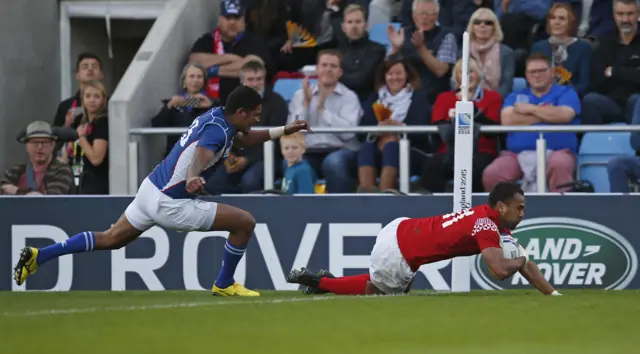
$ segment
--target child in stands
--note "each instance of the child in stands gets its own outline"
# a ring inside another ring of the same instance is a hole
[[[291,135],[280,137],[281,152],[287,162],[287,166],[282,183],[282,190],[288,194],[314,194],[316,176],[311,167],[303,158],[303,156],[306,150],[306,146],[303,133],[299,132]]]

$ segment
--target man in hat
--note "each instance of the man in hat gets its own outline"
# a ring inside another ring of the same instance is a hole
[[[272,76],[274,65],[265,42],[259,38],[245,32],[245,6],[241,0],[225,0],[220,2],[220,15],[218,19],[218,26],[214,31],[206,33],[197,40],[192,47],[189,58],[189,62],[199,64],[207,69],[206,93],[208,97],[220,100],[223,106],[226,102],[227,96],[240,84],[239,77],[240,69],[248,62],[254,60],[262,62],[267,67],[267,81]]]
[[[12,195],[68,194],[74,189],[73,174],[70,166],[55,159],[53,154],[56,137],[53,133],[50,125],[43,121],[36,121],[28,124],[25,136],[19,140],[26,145],[29,161],[25,164],[19,164],[9,169],[0,181],[0,194]]]

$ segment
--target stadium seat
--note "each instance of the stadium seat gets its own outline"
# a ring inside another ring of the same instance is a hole
[[[519,77],[517,77],[513,79],[513,86],[512,91],[516,91],[524,89],[527,87],[527,83],[525,78]]]
[[[373,26],[369,32],[369,38],[373,41],[381,44],[387,48],[391,47],[389,41],[387,34],[387,23],[380,23],[382,24],[377,24]],[[394,21],[393,26],[397,29],[401,28],[401,24]]]
[[[630,144],[630,133],[626,132],[593,132],[584,134],[578,156],[577,179],[590,181],[593,185],[596,193],[606,193],[610,192],[607,168],[608,161],[612,158],[620,156],[634,156],[635,152]]]
[[[297,90],[302,88],[302,79],[280,79],[275,82],[273,90],[284,98],[288,104]],[[309,81],[312,85],[316,83],[318,79],[313,79]]]

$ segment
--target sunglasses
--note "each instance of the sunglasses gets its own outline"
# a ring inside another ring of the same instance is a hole
[[[474,25],[478,25],[483,24],[489,26],[493,26],[494,24],[495,23],[491,20],[474,20],[473,23]]]

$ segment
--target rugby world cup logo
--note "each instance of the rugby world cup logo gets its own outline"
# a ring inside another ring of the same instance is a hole
[[[458,121],[458,125],[461,126],[469,126],[471,123],[471,114],[469,113],[460,113],[457,115]]]

